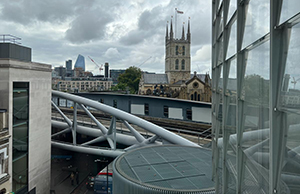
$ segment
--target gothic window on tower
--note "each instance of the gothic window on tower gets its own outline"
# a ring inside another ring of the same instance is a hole
[[[181,64],[181,69],[184,70],[185,70],[185,61],[186,60],[182,59]]]
[[[175,70],[178,70],[179,68],[179,61],[180,60],[176,59],[175,64]]]
[[[183,48],[183,50],[182,54],[185,55],[185,46],[181,47]]]
[[[176,55],[178,55],[178,46],[176,46]]]

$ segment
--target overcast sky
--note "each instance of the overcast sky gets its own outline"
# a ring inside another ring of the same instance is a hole
[[[183,21],[186,28],[189,16],[191,19],[191,56],[192,60],[191,67],[191,72],[196,71],[200,73],[205,73],[211,70],[211,0],[110,0],[112,1],[103,0],[0,0],[0,19],[1,23],[0,30],[0,34],[11,34],[21,38],[22,45],[27,46],[32,48],[32,61],[50,64],[54,67],[64,65],[66,60],[71,59],[74,65],[78,54],[85,56],[86,65],[86,69],[94,73],[98,73],[96,65],[93,64],[88,57],[89,56],[99,64],[103,64],[108,61],[111,69],[125,69],[131,66],[138,66],[144,71],[160,73],[164,73],[165,47],[165,33],[167,21],[170,21],[172,14],[175,18],[175,8],[185,13],[178,16],[177,26],[178,36],[180,38]]]

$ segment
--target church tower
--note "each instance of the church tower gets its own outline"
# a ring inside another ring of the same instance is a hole
[[[167,74],[168,78],[169,84],[172,84],[182,80],[186,81],[190,79],[190,71],[191,66],[190,47],[191,40],[190,25],[190,21],[188,21],[188,28],[187,33],[185,38],[184,25],[183,25],[182,29],[182,35],[180,39],[178,39],[173,35],[173,31],[172,20],[171,21],[170,28],[170,32],[168,35],[168,24],[166,29],[165,46],[166,49],[165,54],[165,73]]]

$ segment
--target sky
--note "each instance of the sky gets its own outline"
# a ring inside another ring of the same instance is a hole
[[[184,25],[186,30],[189,17],[191,26],[191,72],[206,73],[211,71],[211,0],[205,0],[92,0],[0,0],[0,34],[10,34],[21,38],[22,45],[32,48],[32,61],[41,63],[50,64],[54,67],[61,66],[65,66],[65,61],[71,59],[74,65],[78,54],[85,56],[86,70],[91,71],[95,74],[99,74],[98,67],[89,59],[88,55],[99,65],[108,62],[111,69],[125,69],[131,66],[135,66],[140,68],[144,71],[160,73],[164,73],[165,57],[165,42],[166,26],[173,15],[173,23],[175,28],[175,8],[185,13],[177,15],[177,32],[176,37],[181,37],[182,26]]]

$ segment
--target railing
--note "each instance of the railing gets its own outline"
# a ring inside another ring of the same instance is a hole
[[[8,34],[0,34],[0,39],[1,37],[0,41],[3,43],[10,43],[17,44],[21,44],[21,38]]]

